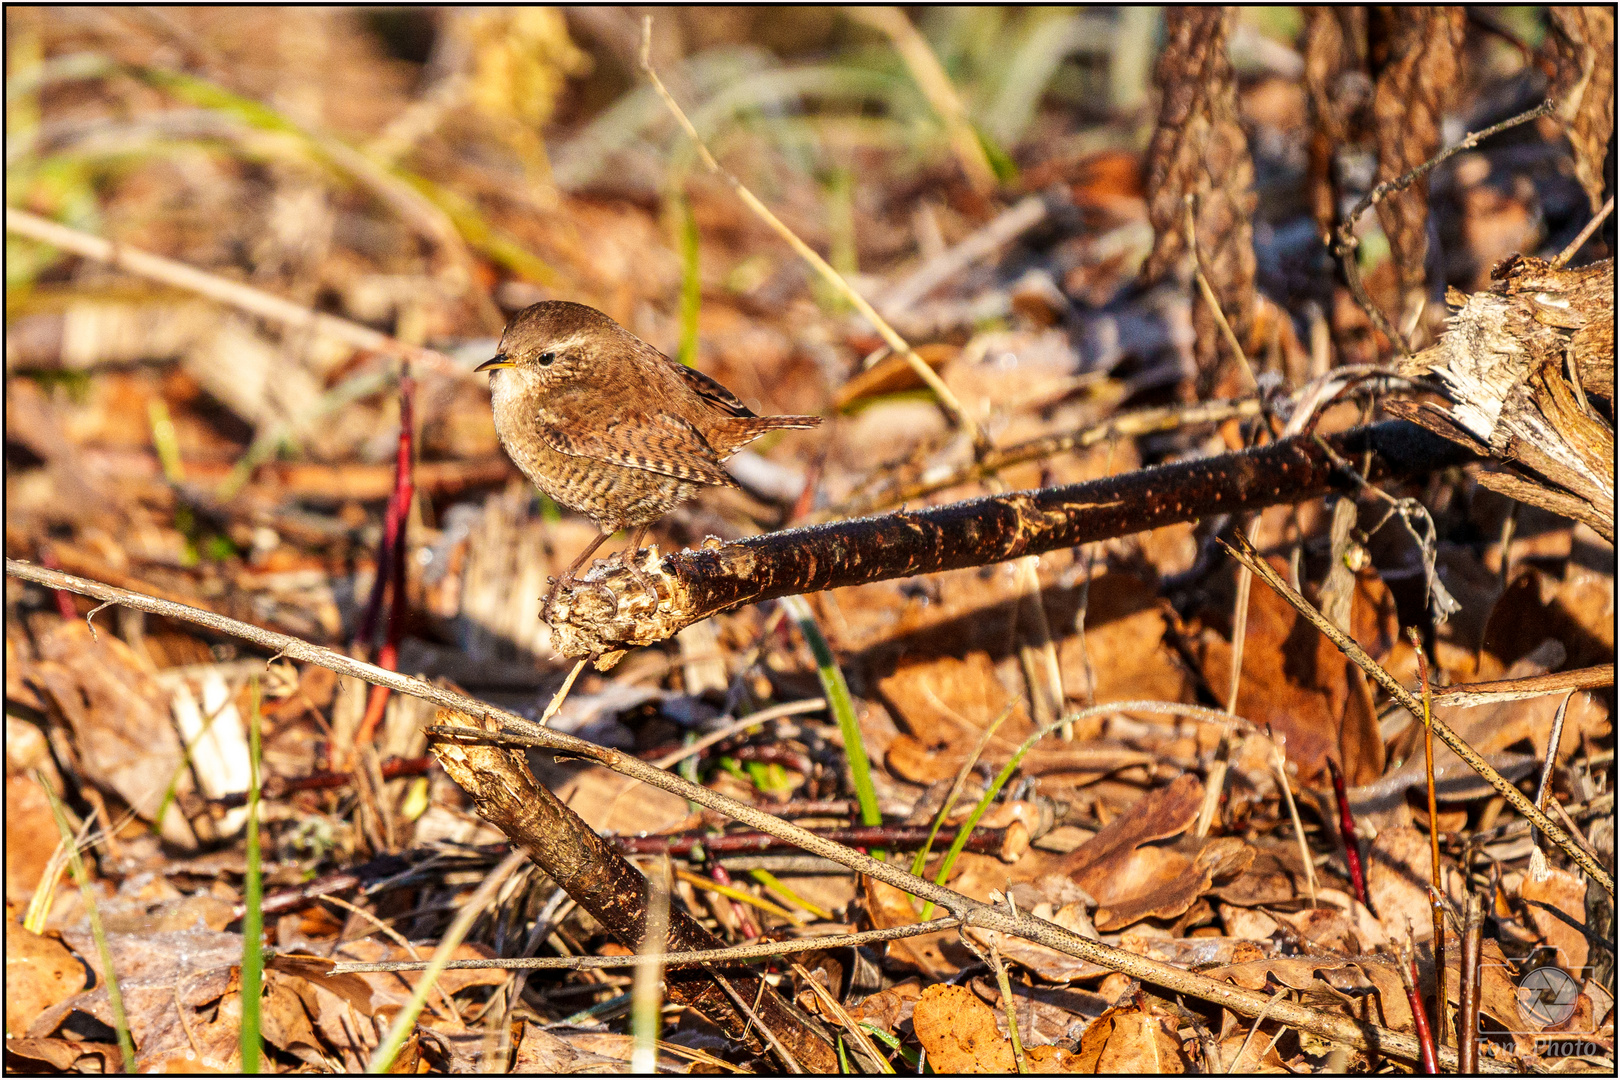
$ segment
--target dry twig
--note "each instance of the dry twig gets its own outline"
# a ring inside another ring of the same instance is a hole
[[[839,272],[802,240],[714,157],[683,110],[664,85],[651,63],[651,16],[646,16],[644,23],[639,63],[655,89],[692,141],[706,167],[729,184],[743,202],[770,227],[826,281],[846,299],[871,323],[893,352],[902,356],[933,393],[952,420],[967,434],[978,454],[989,448],[981,431],[945,383],[877,312],[868,301],[852,288]]]
[[[1565,830],[1551,819],[1487,762],[1452,729],[1435,716],[1431,721],[1433,732],[1508,802],[1556,844],[1595,882],[1612,896],[1615,890],[1613,876],[1575,842]],[[1228,548],[1240,562],[1251,567],[1256,574],[1331,640],[1346,655],[1419,721],[1424,719],[1423,706],[1397,681],[1350,637],[1331,623],[1308,601],[1294,590],[1239,536],[1237,548]]]
[[[441,374],[463,377],[471,375],[471,370],[443,352],[406,343],[358,323],[299,305],[261,290],[229,280],[193,266],[116,243],[59,224],[18,209],[6,207],[6,230],[57,247],[64,251],[203,296],[299,331],[323,333],[357,349],[393,356]]]

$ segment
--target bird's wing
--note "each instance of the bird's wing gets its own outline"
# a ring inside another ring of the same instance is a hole
[[[660,354],[660,358],[671,366],[688,387],[716,409],[736,417],[754,417],[754,413],[749,409],[726,387],[696,369],[688,367]]]
[[[599,427],[563,422],[549,410],[543,410],[538,419],[539,434],[549,447],[559,453],[598,460],[623,467],[634,468],[704,484],[737,487],[737,483],[721,468],[719,456],[694,426],[682,418],[665,413],[649,414],[635,409],[611,418]]]

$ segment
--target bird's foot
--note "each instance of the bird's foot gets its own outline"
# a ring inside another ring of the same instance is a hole
[[[653,580],[642,567],[638,558],[639,550],[620,552],[621,563],[651,600],[656,608],[661,599],[660,594]]]
[[[551,613],[559,593],[565,583],[572,584],[575,579],[570,572],[551,578],[551,584],[543,600],[541,615],[548,625],[552,624]]]

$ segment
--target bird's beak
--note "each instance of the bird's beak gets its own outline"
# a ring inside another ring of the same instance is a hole
[[[503,353],[497,355],[491,359],[484,362],[474,369],[475,373],[498,369],[515,367],[514,363],[508,359],[506,355]]]

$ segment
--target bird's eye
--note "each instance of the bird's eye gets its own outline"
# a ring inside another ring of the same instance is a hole
[[[556,354],[552,352],[544,352],[538,356],[538,361],[541,366],[550,366],[556,358]]]

